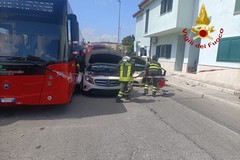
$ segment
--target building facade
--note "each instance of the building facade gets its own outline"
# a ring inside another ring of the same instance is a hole
[[[194,79],[236,90],[240,90],[240,0],[193,0],[143,0],[139,5],[139,11],[132,16],[136,19],[135,50],[140,56],[143,52],[141,50],[146,49],[147,55],[150,56],[157,55],[162,66],[170,72],[180,73]]]

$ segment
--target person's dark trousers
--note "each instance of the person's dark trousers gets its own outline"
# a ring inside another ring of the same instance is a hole
[[[129,99],[130,98],[128,92],[128,83],[130,82],[121,82],[121,88],[117,96],[116,101],[118,103],[124,102],[120,99],[124,97],[126,97],[124,98]]]
[[[153,82],[152,86],[153,84],[152,91],[152,96],[154,96],[155,98],[156,94],[158,85],[159,78],[152,78],[152,84]],[[150,69],[149,72],[149,76],[160,76],[161,74],[159,70],[157,69]]]
[[[143,95],[147,95],[148,93],[148,89],[150,84],[151,78],[146,78],[145,80],[144,91]],[[147,76],[149,76],[148,74]]]
[[[155,98],[156,94],[158,87],[159,78],[153,78],[153,83],[152,92],[152,96],[154,96]]]

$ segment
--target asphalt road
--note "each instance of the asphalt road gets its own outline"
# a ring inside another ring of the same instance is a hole
[[[0,160],[134,160],[211,160],[240,160],[240,108],[233,107],[219,102],[207,99],[203,99],[197,95],[173,88],[169,87],[164,87],[164,94],[155,98],[141,95],[143,88],[135,88],[132,99],[121,104],[115,104],[115,97],[86,96],[79,94],[75,95],[70,105],[58,106],[17,108],[0,108]]]

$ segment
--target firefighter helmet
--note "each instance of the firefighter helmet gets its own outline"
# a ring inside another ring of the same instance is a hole
[[[124,56],[122,59],[123,62],[130,62],[131,58],[128,56]]]

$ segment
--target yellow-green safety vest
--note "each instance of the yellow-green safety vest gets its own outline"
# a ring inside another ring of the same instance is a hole
[[[128,62],[124,62],[120,64],[120,72],[119,81],[128,82],[129,82],[133,81],[133,77],[131,75],[132,64]]]
[[[149,69],[160,69],[161,68],[158,64],[154,63],[149,62],[151,63],[150,64]]]

